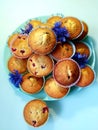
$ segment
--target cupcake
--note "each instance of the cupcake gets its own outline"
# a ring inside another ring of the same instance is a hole
[[[80,70],[80,68],[78,64],[73,60],[69,58],[65,58],[65,59],[59,61],[55,64],[53,74],[54,78],[57,82],[58,83],[61,85],[63,86],[61,87],[70,87],[74,85],[78,82],[80,78],[80,73],[81,75]]]
[[[13,35],[9,36],[8,41],[8,47],[10,47],[12,43],[16,40],[19,34],[18,33],[14,33],[16,34],[11,34]]]
[[[42,23],[42,25],[41,23],[39,27],[41,27],[44,28],[42,27],[52,29],[53,27],[54,26],[49,23]]]
[[[18,57],[19,58],[23,58],[21,59],[25,58],[28,58],[32,53],[32,51],[28,44],[28,36],[27,35],[19,34],[17,38],[11,45],[11,50],[14,56]]]
[[[68,41],[64,42],[66,43],[58,43],[54,50],[53,50],[51,54],[55,60],[59,60],[65,58],[69,58],[73,56],[75,52],[75,47],[73,43]]]
[[[16,70],[20,73],[24,73],[27,69],[27,59],[21,59],[14,57],[16,56],[11,56],[9,60],[8,61],[8,67],[9,71],[13,72],[12,73]]]
[[[47,120],[49,115],[49,111],[48,107],[45,102],[39,99],[34,99],[36,100],[32,100],[27,103],[24,108],[23,113],[25,121],[30,125],[34,127],[38,127],[41,126],[46,123]]]
[[[44,55],[50,53],[55,46],[56,44],[56,37],[53,31],[45,27],[46,28],[37,28],[30,33],[29,38],[29,44],[32,49],[35,53],[42,54]]]
[[[54,64],[52,59],[48,56],[46,55],[42,55],[34,54],[30,56],[27,62],[27,66],[28,70],[33,76],[38,77],[42,77],[47,75],[52,72],[53,68],[53,64]]]
[[[80,87],[85,87],[89,85],[93,82],[95,77],[95,73],[94,72],[90,66],[87,65],[83,68],[81,68],[81,75],[80,79],[76,85]]]
[[[55,78],[50,77],[52,78],[47,79],[44,87],[44,90],[47,95],[53,98],[54,98],[58,99],[63,97],[68,94],[68,93],[70,89],[71,88],[64,88],[59,85],[54,79]]]
[[[78,41],[74,43],[76,50],[76,52],[82,54],[82,55],[86,55],[87,58],[90,57],[91,54],[89,53],[91,52],[90,49],[90,48],[87,43],[80,41],[82,42]]]
[[[69,36],[70,40],[76,39],[82,34],[83,30],[83,26],[79,19],[78,19],[74,17],[65,17],[61,20],[62,24],[61,26],[66,28],[68,30],[70,37]]]
[[[61,21],[62,17],[60,16],[51,16],[53,17],[49,17],[47,21],[47,23],[51,24],[53,27],[55,23]]]
[[[85,38],[87,36],[88,32],[88,25],[83,21],[82,20],[83,27],[83,31],[81,35],[77,38],[77,40],[81,40]]]
[[[36,28],[42,24],[43,23],[39,20],[37,20],[33,19],[32,21],[31,19],[29,23],[34,27],[32,28]]]
[[[25,92],[29,94],[33,94],[38,92],[42,89],[44,81],[44,79],[42,78],[40,78],[32,76],[32,74],[28,73],[26,74],[22,77],[22,81],[20,85],[21,90],[24,92]]]

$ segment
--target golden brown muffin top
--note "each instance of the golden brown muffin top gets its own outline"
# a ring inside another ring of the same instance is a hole
[[[27,93],[32,94],[39,92],[43,86],[44,81],[43,78],[34,77],[31,73],[29,73],[25,74],[22,78],[21,87],[21,89]]]
[[[28,44],[28,35],[19,34],[16,40],[12,43],[11,48],[12,53],[17,57],[20,58],[28,58],[32,53],[32,51]]]
[[[87,65],[83,68],[81,68],[81,76],[79,81],[76,85],[81,87],[85,87],[89,85],[93,82],[95,76],[94,72],[90,66]]]
[[[8,68],[11,72],[15,72],[13,71],[18,70],[19,73],[24,73],[27,69],[27,59],[21,59],[14,57],[16,56],[11,56],[8,61]]]
[[[37,28],[30,33],[29,38],[29,44],[32,49],[35,53],[42,54],[46,54],[50,53],[55,46],[56,44],[56,37],[53,31],[45,27],[46,28]]]
[[[27,67],[29,72],[33,74],[31,75],[38,77],[42,77],[48,75],[53,69],[53,61],[49,56],[45,55],[42,55],[34,54],[28,59],[27,63]]]
[[[11,34],[13,35],[9,36],[8,41],[8,47],[10,47],[12,43],[16,40],[19,34],[18,33],[14,33],[16,34]]]
[[[71,43],[67,42],[63,43],[62,45],[62,43],[58,43],[54,50],[51,52],[51,55],[55,58],[53,59],[59,60],[64,58],[68,58],[72,56],[74,54],[75,50],[73,49],[75,49]]]
[[[35,28],[41,25],[43,23],[39,20],[32,19],[32,21],[31,19],[29,23],[34,27],[32,28]]]
[[[53,74],[54,72],[54,77],[56,81],[60,84],[64,86],[72,86],[79,80],[80,74],[80,69],[78,65],[74,60],[66,58],[66,59],[61,60],[56,63],[54,67],[54,71]]]
[[[60,16],[53,16],[49,18],[48,17],[47,23],[51,24],[53,27],[55,23],[61,21],[62,17]]]
[[[68,30],[70,37],[70,39],[76,39],[83,31],[83,26],[79,19],[78,19],[74,17],[65,17],[61,20],[62,23],[62,27],[64,27]]]
[[[40,24],[40,27],[44,28],[42,27],[46,28],[45,27],[50,29],[54,28],[52,27],[54,26],[49,23],[44,23]]]
[[[76,52],[82,54],[82,55],[85,54],[88,58],[90,55],[90,50],[86,43],[82,42],[78,41],[80,42],[75,42],[75,44]]]
[[[24,117],[24,118],[28,124],[29,124],[35,127],[38,127],[42,125],[47,121],[49,113],[49,110],[45,102],[39,99],[34,99],[36,100],[33,100],[27,103],[25,107],[24,108],[24,113],[23,111]]]
[[[52,77],[48,79],[47,78],[44,88],[44,90],[47,94],[48,95],[53,98],[61,98],[65,96],[69,91],[69,88],[65,88],[61,86],[55,81],[53,77]]]
[[[81,35],[77,38],[77,40],[81,40],[85,38],[88,33],[88,25],[83,21],[82,20],[83,27],[83,31]]]

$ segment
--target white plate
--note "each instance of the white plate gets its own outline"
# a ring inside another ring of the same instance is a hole
[[[18,95],[23,97],[24,98],[28,98],[32,99],[39,98],[46,101],[50,101],[57,100],[57,99],[52,98],[48,96],[44,93],[44,90],[43,90],[36,94],[31,95],[23,93],[20,89],[21,88],[18,88],[14,87],[10,82],[10,85],[12,88],[13,89],[17,92]],[[94,69],[95,63],[95,52],[93,48],[94,48],[93,46],[93,42],[91,37],[89,36],[87,36],[83,41],[87,43],[92,51],[90,58],[88,62],[88,64],[92,67],[90,68]],[[9,71],[7,67],[7,64],[8,60],[11,56],[12,55],[10,50],[8,46],[7,47],[7,43],[4,50],[4,60],[5,58],[4,62],[5,68],[7,75],[9,75]],[[27,24],[29,21],[28,19],[26,22],[25,22],[16,29],[13,33],[17,32],[21,32],[21,29],[25,29],[24,28]],[[41,16],[43,17],[38,17],[33,19],[42,20],[40,21],[45,22],[48,18],[50,16]],[[75,86],[71,88],[71,92],[73,92],[73,91],[77,92],[83,89]],[[64,99],[66,97],[65,95]]]

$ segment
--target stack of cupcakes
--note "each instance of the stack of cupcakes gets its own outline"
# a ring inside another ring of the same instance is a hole
[[[11,35],[8,40],[8,46],[10,49],[12,53],[12,55],[8,61],[8,68],[11,73],[10,75],[10,79],[12,83],[18,87],[24,92],[31,95],[40,92],[41,90],[49,96],[55,99],[59,99],[65,96],[69,93],[71,87],[75,86],[75,85],[79,87],[85,87],[89,85],[93,82],[95,77],[95,73],[93,69],[87,64],[87,62],[90,58],[91,54],[91,50],[88,43],[81,41],[87,36],[88,32],[88,28],[87,24],[83,21],[81,21],[77,18],[75,17],[71,17],[51,16],[53,17],[48,17],[48,19],[43,23],[42,21],[34,19],[29,21],[25,27],[19,32],[17,32]],[[49,114],[48,108],[45,103],[41,100],[37,99],[33,100],[26,105],[24,109],[24,117],[27,122],[31,125],[35,127],[37,127],[45,123],[48,117],[48,112]],[[15,77],[15,73],[16,75],[18,77]]]

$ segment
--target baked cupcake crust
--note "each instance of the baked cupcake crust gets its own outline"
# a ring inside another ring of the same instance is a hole
[[[70,37],[71,40],[75,39],[81,35],[83,31],[83,26],[79,19],[78,19],[74,17],[65,17],[61,20],[62,24],[62,27],[64,27],[68,30]]]
[[[67,41],[68,42],[62,43],[58,43],[54,50],[51,52],[51,54],[55,60],[60,60],[66,58],[72,57],[74,55],[75,51],[74,43],[73,45],[72,43]]]
[[[46,28],[39,27],[41,28],[37,28],[30,33],[29,38],[29,44],[33,51],[36,53],[44,55],[50,53],[52,51],[56,44],[56,37],[53,31],[45,27]]]
[[[32,21],[31,19],[29,23],[34,27],[32,28],[36,28],[42,24],[43,23],[39,20],[32,19]]]
[[[48,96],[52,97],[53,98],[57,98],[58,99],[63,97],[68,94],[70,88],[65,88],[61,86],[55,81],[53,77],[52,77],[48,79],[47,79],[45,83],[44,90]]]
[[[8,61],[8,69],[12,72],[14,72],[16,70],[20,73],[24,73],[27,69],[27,59],[21,59],[14,57],[16,56],[11,56]]]
[[[81,68],[81,76],[79,81],[76,85],[81,87],[85,87],[89,85],[93,82],[95,77],[95,73],[94,72],[90,66],[87,65],[83,68]]]
[[[28,58],[32,53],[32,49],[29,47],[28,42],[28,35],[23,34],[25,35],[21,34],[19,34],[16,40],[12,43],[10,47],[13,54],[15,56],[18,58]]]
[[[10,47],[12,43],[16,40],[19,34],[18,33],[14,33],[16,34],[11,34],[13,35],[9,36],[8,41],[8,47]]]
[[[29,102],[25,105],[23,113],[25,121],[30,125],[36,127],[38,127],[42,125],[47,121],[49,114],[49,110],[45,102],[39,99],[34,99],[36,100],[33,100]]]
[[[40,78],[32,76],[32,74],[28,73],[26,74],[22,77],[22,81],[20,85],[21,89],[25,92],[29,94],[33,94],[38,92],[42,89],[44,81],[44,79],[42,78]]]
[[[54,26],[49,23],[42,23],[42,25],[41,23],[39,27],[51,29],[54,28],[52,27]]]
[[[73,44],[75,44],[76,52],[82,54],[82,55],[86,55],[87,57],[87,59],[90,55],[90,49],[87,45],[87,44],[83,42],[78,41]]]
[[[50,17],[47,21],[47,23],[51,24],[53,27],[55,23],[61,21],[62,17],[60,16],[54,16]]]
[[[83,21],[81,21],[83,25],[84,29],[83,27],[83,32],[82,33],[77,39],[77,40],[81,40],[85,38],[87,36],[88,32],[88,25]]]
[[[55,64],[53,74],[55,79],[58,83],[64,87],[70,87],[76,84],[78,81],[80,77],[80,68],[77,63],[73,60],[69,58],[65,58],[65,59],[59,61]]]
[[[51,71],[52,73],[54,63],[53,62],[52,58],[48,57],[50,56],[44,55],[33,54],[32,57],[31,55],[27,62],[27,66],[28,70],[33,76],[38,77],[42,77],[48,75]]]

